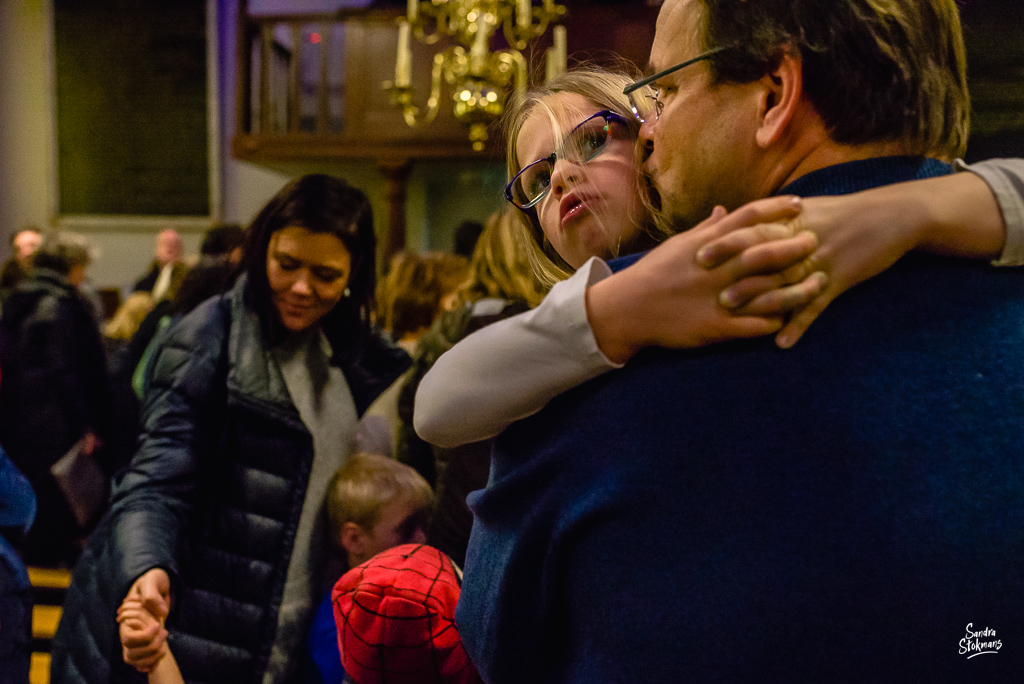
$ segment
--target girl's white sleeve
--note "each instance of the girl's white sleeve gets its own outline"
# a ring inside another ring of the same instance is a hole
[[[567,390],[620,365],[610,361],[599,349],[587,319],[585,299],[586,288],[611,274],[609,267],[600,259],[592,258],[569,279],[555,285],[540,305],[535,309],[490,325],[468,336],[442,355],[422,380],[416,393],[413,422],[417,433],[426,441],[447,448],[496,436],[510,424],[538,412],[552,399]]]
[[[1024,159],[993,159],[971,165],[967,165],[959,161],[955,164],[958,170],[968,170],[977,175],[989,185],[1001,209],[1006,229],[1006,238],[1000,258],[992,263],[997,266],[1017,266],[1024,265]]]

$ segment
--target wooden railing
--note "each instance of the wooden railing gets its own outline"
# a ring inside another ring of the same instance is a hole
[[[392,106],[380,83],[393,77],[397,39],[396,19],[400,10],[342,9],[329,15],[274,15],[250,16],[241,1],[236,56],[237,71],[235,157],[254,160],[315,159],[370,159],[394,162],[423,158],[482,158],[495,152],[473,153],[466,129],[454,119],[449,107],[442,106],[439,116],[431,125],[413,129],[404,123],[401,112]],[[425,84],[421,99],[425,100],[433,48],[416,44],[413,56],[413,81]]]

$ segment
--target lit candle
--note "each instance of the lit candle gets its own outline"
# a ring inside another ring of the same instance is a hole
[[[532,22],[531,7],[531,0],[518,0],[517,19],[517,25],[521,28],[528,28]]]
[[[487,53],[488,41],[487,30],[487,26],[483,21],[477,22],[477,30],[471,50],[471,57],[478,59],[483,58]]]
[[[554,48],[548,48],[545,52],[545,82],[549,82],[554,79],[557,75],[555,68],[556,64]]]
[[[557,75],[563,73],[567,67],[567,39],[566,28],[563,26],[556,26],[553,30],[553,48],[556,54],[556,63],[555,67]]]
[[[407,7],[407,17],[409,22],[412,23],[416,21],[418,16],[418,8],[419,0],[408,0]]]
[[[399,87],[407,87],[410,85],[411,63],[410,36],[410,24],[403,19],[399,24],[398,42],[394,84]]]

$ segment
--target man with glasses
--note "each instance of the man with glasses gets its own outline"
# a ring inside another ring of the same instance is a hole
[[[743,341],[695,351],[644,350],[622,369],[568,392],[497,438],[488,488],[469,499],[476,517],[457,620],[469,652],[486,682],[1012,681],[1024,668],[1024,460],[1019,452],[1024,425],[1024,274],[915,254],[833,304],[796,348],[782,353],[769,340]],[[963,154],[968,118],[964,49],[954,0],[747,0],[666,0],[650,55],[657,103],[639,132],[663,210],[680,226],[694,224],[719,203],[730,209],[771,194],[842,194],[901,181],[950,173],[946,160]],[[633,266],[589,288],[588,311],[610,298],[630,302]],[[633,300],[635,314],[602,331],[592,314],[597,339],[623,340],[644,322],[646,302]]]

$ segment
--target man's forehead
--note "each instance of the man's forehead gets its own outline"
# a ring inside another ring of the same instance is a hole
[[[661,70],[696,55],[698,45],[700,8],[698,0],[666,0],[662,6],[657,19],[655,36],[652,43],[649,68],[652,72]]]

